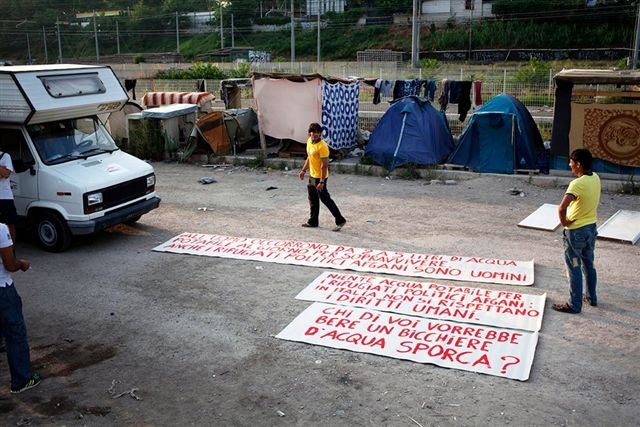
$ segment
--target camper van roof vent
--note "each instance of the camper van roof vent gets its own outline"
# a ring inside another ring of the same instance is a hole
[[[57,75],[39,76],[39,78],[50,95],[55,98],[59,98],[76,96],[100,94],[107,92],[105,86],[99,77],[97,73],[84,73],[80,74],[73,74]]]

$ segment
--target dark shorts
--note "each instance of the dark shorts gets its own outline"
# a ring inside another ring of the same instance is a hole
[[[0,222],[7,224],[16,224],[18,221],[18,217],[15,205],[14,200],[10,199],[0,199]]]

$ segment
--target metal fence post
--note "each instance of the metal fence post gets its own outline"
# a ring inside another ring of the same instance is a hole
[[[507,72],[506,68],[504,69],[503,70],[503,93],[506,93],[506,86],[507,76]]]

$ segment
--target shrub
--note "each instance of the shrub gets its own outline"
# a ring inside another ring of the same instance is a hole
[[[170,79],[174,80],[195,79],[221,80],[227,78],[227,74],[222,70],[216,66],[210,63],[194,63],[191,69],[185,70],[180,70],[172,69],[161,71],[156,76],[157,79]]]
[[[515,83],[547,83],[549,78],[549,73],[550,67],[543,61],[536,58],[531,58],[527,66],[519,69],[516,73],[514,79]]]
[[[251,69],[251,65],[247,63],[239,63],[236,68],[235,70],[230,70],[229,75],[229,77],[234,78],[246,78],[250,77]]]

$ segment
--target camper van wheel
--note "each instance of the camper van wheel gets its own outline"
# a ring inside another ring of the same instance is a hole
[[[38,216],[36,226],[36,236],[41,247],[45,250],[51,252],[61,252],[65,250],[70,246],[72,237],[69,228],[60,217],[56,214],[48,212],[43,212]]]

